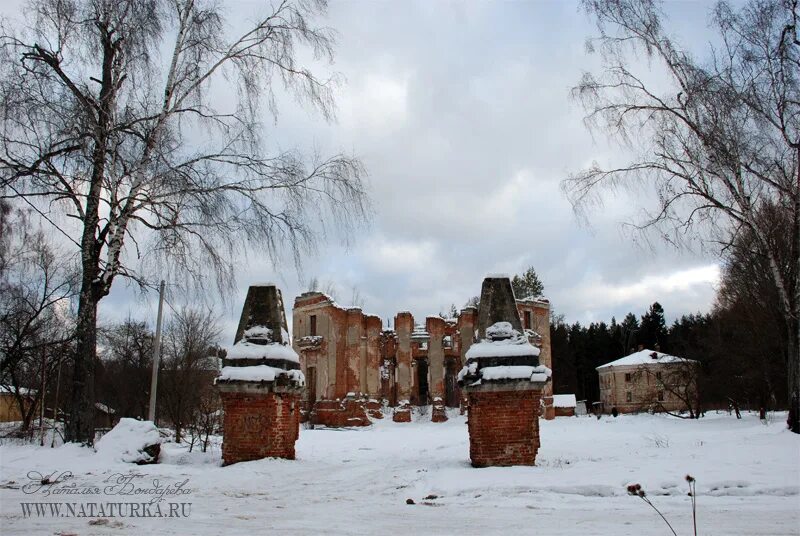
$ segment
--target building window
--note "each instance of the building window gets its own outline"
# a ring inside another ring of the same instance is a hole
[[[523,315],[524,321],[524,328],[527,329],[531,329],[532,325],[531,320],[531,312],[529,311],[524,311]]]
[[[663,391],[659,391],[658,394],[658,400],[659,402],[663,402],[664,400],[664,393]]]
[[[625,382],[631,382],[631,373],[625,373]]]
[[[310,331],[309,335],[314,336],[318,335],[317,334],[317,319],[316,315],[310,315]]]
[[[656,379],[660,381],[662,379],[662,375],[661,372],[656,372]]]
[[[626,391],[626,401],[628,402],[632,402],[632,394],[629,390],[627,393]]]

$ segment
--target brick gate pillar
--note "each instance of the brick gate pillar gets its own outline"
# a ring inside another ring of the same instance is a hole
[[[222,458],[225,465],[268,457],[295,459],[295,443],[298,437],[301,412],[301,397],[304,381],[297,355],[289,344],[281,293],[274,285],[249,287],[234,345],[223,361],[223,367],[215,382],[222,400],[224,415]]]
[[[529,343],[521,328],[509,279],[505,277],[491,277],[484,280],[479,311],[478,342],[471,345],[465,356],[466,364],[459,374],[459,383],[468,396],[468,427],[470,439],[470,457],[473,467],[521,465],[534,465],[540,443],[538,422],[542,392],[551,375],[550,369],[538,364],[539,349]]]

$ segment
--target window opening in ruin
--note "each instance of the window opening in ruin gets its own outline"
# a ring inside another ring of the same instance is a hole
[[[388,400],[390,406],[395,406],[397,402],[396,367],[396,363],[393,357],[389,359],[384,359],[381,368],[381,389],[382,397]]]
[[[416,366],[417,375],[417,405],[427,405],[429,396],[428,367],[428,359],[416,359],[417,367]]]
[[[659,402],[663,402],[664,400],[664,393],[663,391],[659,391],[658,394],[658,400]]]
[[[626,392],[626,401],[628,402],[632,402],[632,394],[629,390],[629,392]]]
[[[529,311],[525,311],[524,314],[524,329],[531,329],[532,327],[531,316],[531,312]]]
[[[625,373],[625,380],[626,382],[630,382],[631,380],[631,373]]]
[[[317,401],[316,386],[316,367],[307,367],[306,376],[306,381],[308,396],[309,403],[313,405]]]
[[[448,359],[446,364],[445,385],[445,403],[447,407],[459,407],[460,393],[457,381],[458,372],[460,368],[458,362],[454,359]]]
[[[316,336],[317,334],[317,319],[316,315],[310,315],[310,331],[309,335],[312,336]]]
[[[657,380],[661,380],[662,379],[662,375],[661,372],[656,372],[656,378]]]

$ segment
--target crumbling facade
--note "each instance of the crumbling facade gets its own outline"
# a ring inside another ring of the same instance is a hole
[[[479,311],[474,307],[467,307],[455,318],[428,317],[418,323],[409,311],[397,312],[391,327],[385,326],[379,317],[365,313],[359,308],[341,307],[325,294],[318,292],[307,292],[295,299],[293,311],[293,345],[300,357],[301,368],[306,378],[304,405],[306,416],[312,423],[333,426],[369,425],[368,415],[381,418],[381,407],[385,403],[394,408],[393,419],[399,422],[409,422],[411,406],[432,405],[431,419],[438,423],[447,419],[445,407],[459,407],[463,400],[457,377],[465,362],[465,355],[475,339]],[[551,367],[549,321],[550,309],[548,300],[542,298],[534,300],[517,300],[516,307],[520,324],[529,340],[540,349],[540,363]],[[550,383],[542,395],[550,396]]]

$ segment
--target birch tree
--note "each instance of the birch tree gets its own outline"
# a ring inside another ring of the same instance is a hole
[[[569,177],[562,185],[576,208],[583,210],[600,201],[603,192],[626,186],[655,192],[657,208],[635,224],[641,228],[658,228],[669,241],[687,236],[704,238],[723,248],[745,232],[752,236],[759,256],[765,259],[778,299],[771,305],[780,312],[787,334],[786,360],[791,430],[800,434],[800,191],[800,41],[797,0],[751,1],[737,9],[722,1],[713,8],[711,23],[719,42],[699,60],[670,37],[660,5],[653,0],[583,0],[583,7],[596,20],[600,34],[589,46],[601,55],[604,69],[597,75],[586,73],[572,92],[585,108],[589,127],[614,136],[632,150],[634,158],[624,165],[605,168],[594,165]],[[769,206],[778,207],[788,215],[785,231],[790,246],[788,255],[778,249],[759,214]],[[653,71],[666,77],[666,82],[651,83],[653,76],[639,59],[646,58]]]
[[[80,251],[81,272],[71,408],[67,430],[68,441],[92,443],[97,308],[119,276],[148,286],[147,267],[158,261],[165,270],[202,285],[211,276],[221,290],[231,288],[234,259],[249,247],[274,259],[284,250],[297,255],[311,248],[328,223],[344,229],[365,217],[367,203],[361,162],[352,156],[338,154],[323,158],[294,151],[269,151],[265,141],[267,130],[261,122],[266,111],[277,112],[277,91],[285,91],[331,120],[336,77],[321,77],[298,60],[300,50],[309,50],[317,60],[333,61],[334,31],[314,24],[327,8],[322,0],[286,0],[260,6],[249,27],[237,34],[225,20],[223,5],[209,0],[32,0],[25,25],[0,27],[0,181],[5,197],[18,198],[40,213]]]

